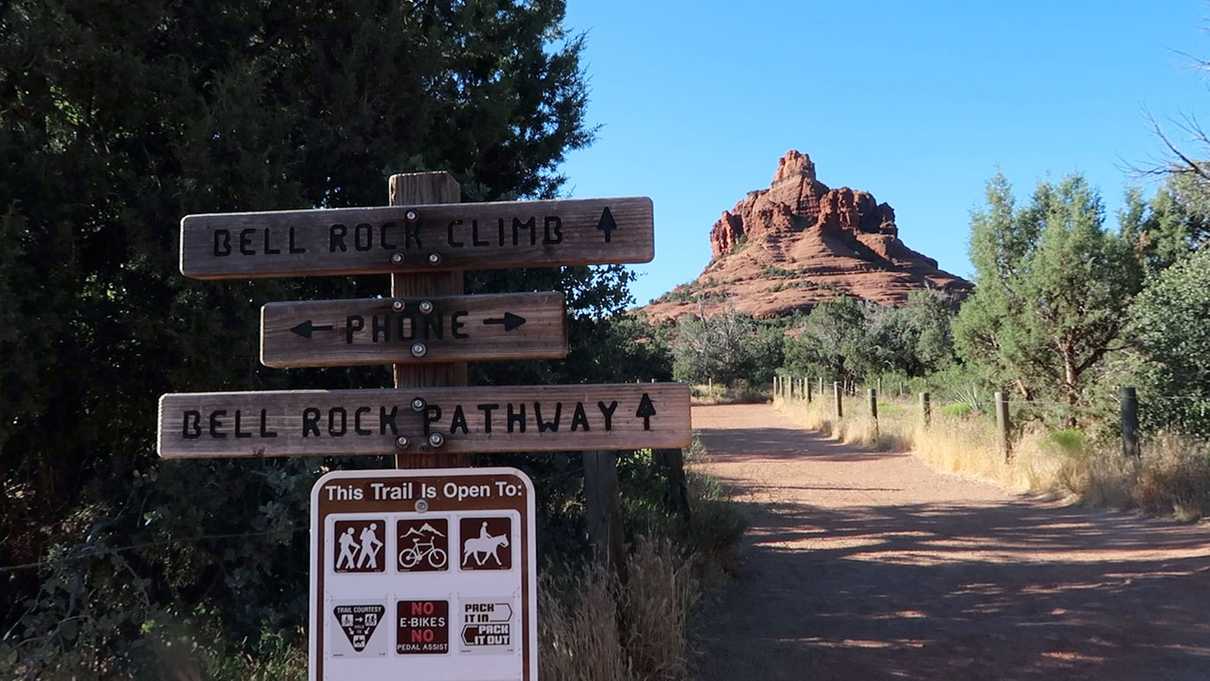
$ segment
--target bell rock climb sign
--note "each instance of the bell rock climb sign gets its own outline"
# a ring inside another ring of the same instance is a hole
[[[310,679],[319,680],[395,681],[399,679],[457,679],[461,681],[537,680],[535,521],[533,484],[523,472],[509,468],[415,470],[333,472],[324,476],[313,486],[311,506]]]
[[[180,270],[187,277],[208,279],[395,273],[569,265],[644,263],[654,258],[653,209],[649,197],[428,205],[188,215],[182,219]]]

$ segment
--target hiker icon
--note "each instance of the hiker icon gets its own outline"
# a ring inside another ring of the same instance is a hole
[[[494,562],[496,567],[505,569],[511,566],[511,556],[508,551],[504,551],[505,556],[503,560],[500,554],[500,548],[509,548],[508,527],[508,519],[497,519],[504,522],[503,532],[498,535],[492,535],[488,520],[481,520],[478,536],[465,539],[463,543],[463,552],[462,567],[468,567],[468,563],[473,558],[475,562],[473,567],[485,567],[489,560]],[[464,532],[468,524],[463,520]]]
[[[384,568],[379,559],[385,545],[382,538],[384,527],[383,521],[371,520],[369,521],[336,521],[335,529],[339,551],[335,564],[335,571],[340,572],[382,572]]]

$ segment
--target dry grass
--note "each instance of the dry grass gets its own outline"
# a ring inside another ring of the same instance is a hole
[[[1145,442],[1141,461],[1128,460],[1121,455],[1118,443],[1086,444],[1036,426],[1025,429],[1012,444],[1012,456],[1007,460],[1000,448],[994,422],[979,413],[962,414],[960,409],[949,415],[935,405],[929,427],[924,429],[918,407],[912,403],[880,403],[877,423],[872,419],[864,397],[845,397],[843,418],[837,420],[832,397],[810,402],[777,398],[774,404],[803,426],[818,430],[843,442],[878,450],[909,450],[938,470],[989,480],[1016,492],[1073,494],[1089,504],[1128,508],[1139,508],[1151,513],[1169,514],[1186,521],[1210,515],[1210,446],[1173,435],[1159,435]]]
[[[591,568],[567,578],[544,580],[540,590],[540,661],[543,679],[559,681],[681,681],[688,678],[686,622],[699,591],[690,564],[669,540],[642,538],[629,557],[627,582],[623,585],[602,568]]]

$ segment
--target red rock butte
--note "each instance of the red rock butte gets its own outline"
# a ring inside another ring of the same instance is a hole
[[[907,247],[899,238],[895,212],[888,203],[878,203],[872,194],[846,187],[832,189],[818,180],[813,162],[807,155],[792,149],[780,159],[770,187],[750,192],[730,210],[725,210],[710,231],[712,260],[696,281],[679,286],[644,308],[643,313],[656,320],[670,320],[685,314],[711,314],[725,308],[764,318],[784,315],[845,294],[886,305],[903,305],[912,290],[933,289],[960,298],[974,289],[970,282],[939,269],[936,261]]]

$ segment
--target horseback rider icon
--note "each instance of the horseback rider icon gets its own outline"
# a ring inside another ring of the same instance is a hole
[[[508,569],[511,565],[511,556],[508,550],[509,544],[509,526],[508,519],[494,519],[497,534],[489,527],[489,520],[481,520],[477,537],[471,536],[463,541],[463,558],[460,566],[464,568]],[[464,536],[468,535],[467,521],[463,521]],[[489,567],[489,563],[494,563],[494,567]],[[502,556],[501,549],[505,549]]]

